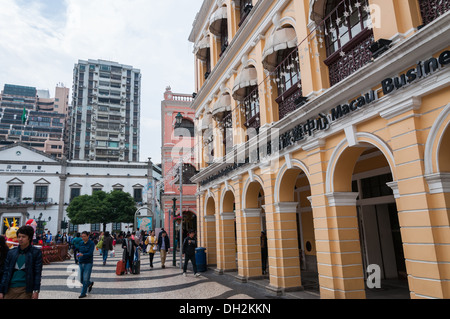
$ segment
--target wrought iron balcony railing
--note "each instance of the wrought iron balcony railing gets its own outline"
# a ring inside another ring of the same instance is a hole
[[[419,0],[419,4],[424,26],[430,23],[445,13],[450,10],[450,1],[448,0]]]

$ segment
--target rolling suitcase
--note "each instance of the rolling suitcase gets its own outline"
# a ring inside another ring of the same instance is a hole
[[[116,267],[116,275],[121,276],[119,275],[124,275],[126,271],[126,265],[124,261],[123,260],[119,260]]]

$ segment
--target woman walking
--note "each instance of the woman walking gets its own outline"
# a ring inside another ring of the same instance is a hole
[[[149,252],[150,267],[153,268],[153,261],[154,255],[157,249],[157,245],[158,243],[157,239],[155,235],[155,231],[151,231],[150,235],[146,238],[145,245],[150,245],[148,252]]]
[[[126,238],[123,242],[121,247],[125,250],[123,252],[123,256],[122,260],[126,263],[126,267],[128,271],[132,274],[132,270],[135,252],[135,248],[137,247],[136,243],[134,239],[132,239],[132,235],[129,233],[127,233]]]

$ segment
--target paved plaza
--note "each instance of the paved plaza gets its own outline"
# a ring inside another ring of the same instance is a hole
[[[102,262],[102,257],[97,250],[94,257],[94,266],[91,279],[94,283],[93,289],[86,299],[121,299],[125,298],[136,299],[266,299],[281,298],[267,292],[264,287],[256,284],[244,283],[239,282],[229,275],[218,275],[212,270],[202,273],[200,277],[194,277],[192,267],[188,267],[187,277],[182,276],[182,271],[178,266],[173,268],[172,255],[168,255],[166,262],[166,268],[162,270],[159,252],[154,256],[154,269],[150,268],[148,255],[141,254],[141,273],[137,275],[128,274],[118,277],[115,272],[117,263],[122,255],[122,249],[116,245],[116,254],[113,258],[109,257],[106,266]],[[77,299],[81,291],[76,280],[75,272],[78,268],[73,259],[44,266],[40,297],[42,299]]]

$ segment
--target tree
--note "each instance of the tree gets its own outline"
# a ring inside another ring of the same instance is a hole
[[[135,203],[130,194],[120,191],[113,191],[109,193],[101,191],[97,191],[90,195],[85,195],[74,198],[67,209],[68,216],[72,224],[94,224],[98,223],[103,224],[103,229],[105,232],[107,223],[120,223],[118,222],[131,223],[134,219],[134,213],[136,210]]]

